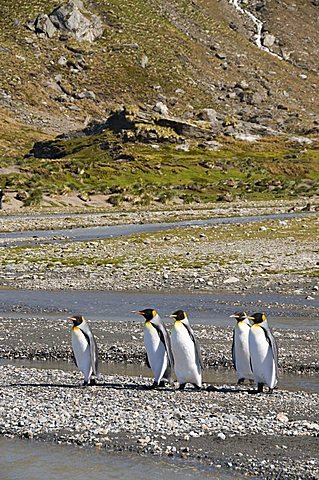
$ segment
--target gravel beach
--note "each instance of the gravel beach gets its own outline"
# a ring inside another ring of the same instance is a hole
[[[252,395],[249,385],[238,388],[235,384],[206,384],[200,393],[190,387],[183,393],[168,387],[152,392],[145,388],[152,383],[151,376],[100,375],[97,386],[81,388],[82,374],[71,364],[70,327],[69,321],[34,318],[2,318],[0,334],[1,342],[0,357],[8,359],[41,360],[45,363],[50,360],[68,361],[68,371],[54,368],[32,368],[21,365],[0,365],[0,433],[5,436],[23,438],[117,451],[126,451],[189,460],[201,463],[213,469],[225,469],[258,478],[319,479],[319,467],[317,451],[319,428],[318,418],[319,394],[299,391],[286,391],[279,388],[272,394]],[[102,364],[113,365],[117,364],[144,365],[145,353],[142,336],[142,323],[94,321],[94,328]],[[275,334],[280,347],[280,373],[318,374],[317,356],[319,339],[319,331],[297,331],[276,329]],[[231,328],[195,325],[194,329],[201,344],[205,367],[221,367],[221,374],[231,368],[230,348],[231,342]]]
[[[63,319],[57,321],[45,317],[41,319],[35,318],[2,318],[0,325],[0,358],[15,359],[66,361],[72,360],[72,353],[70,339],[70,321]],[[145,350],[143,342],[143,328],[142,323],[134,322],[120,322],[94,321],[92,325],[99,349],[99,356],[102,362],[122,363],[139,365],[145,362]],[[319,344],[319,330],[291,330],[273,329],[278,344],[280,353],[279,364],[281,373],[319,374],[318,356]],[[204,363],[207,368],[232,368],[231,354],[232,332],[232,327],[223,327],[194,325],[193,328],[200,343]]]
[[[78,370],[32,367],[17,363],[0,365],[0,432],[3,436],[24,438],[118,451],[129,451],[200,462],[213,469],[226,469],[256,478],[279,479],[319,479],[318,444],[318,393],[283,390],[280,386],[273,394],[251,395],[248,386],[239,388],[233,384],[206,384],[200,393],[188,388],[184,393],[168,388],[151,391],[144,388],[152,382],[148,376],[101,375],[96,386],[81,389],[82,377]],[[303,318],[316,317],[318,313],[313,305],[318,295],[318,213],[313,216],[282,221],[272,220],[245,225],[201,226],[107,240],[42,244],[40,236],[35,245],[24,247],[7,246],[1,249],[1,285],[3,290],[11,288],[41,290],[96,290],[174,292],[228,292],[239,294],[234,306],[239,305],[243,294],[260,293],[260,309],[265,308],[262,294],[295,294],[304,300],[298,306]],[[26,308],[16,305],[0,314],[0,359],[44,362],[52,360],[71,365],[70,324],[63,309],[53,312]],[[99,348],[101,362],[105,365],[144,365],[145,355],[141,322],[94,320],[92,324]],[[279,347],[280,374],[318,375],[319,330],[315,327],[305,330],[273,328]],[[64,214],[26,221],[25,217],[1,217],[1,231],[12,231],[37,228],[54,228],[110,224],[122,221],[128,223],[186,218],[207,218],[212,212],[194,213],[166,212],[166,216],[149,214],[125,214],[120,220],[109,214],[70,215],[70,220],[66,222]],[[208,325],[193,325],[201,345],[205,368],[218,368],[225,372],[232,368],[230,350],[233,328]],[[287,211],[291,204],[272,205],[228,208],[227,215]]]
[[[1,239],[0,276],[1,286],[12,288],[39,289],[73,289],[151,291],[196,291],[200,292],[229,291],[235,293],[252,292],[301,294],[309,303],[319,292],[318,271],[318,236],[319,214],[313,211],[311,216],[282,220],[276,219],[246,224],[237,223],[233,225],[206,225],[175,229],[168,232],[156,232],[131,235],[123,237],[80,242],[44,243],[40,235],[36,237],[34,245],[16,247],[6,243],[5,237]],[[29,228],[34,228],[33,221],[17,218],[9,220],[10,229],[18,230],[28,222]],[[112,222],[109,217],[81,216],[82,227],[92,220]],[[256,213],[256,207],[232,210],[233,214],[242,215]],[[56,219],[50,215],[41,220],[49,230]],[[125,217],[128,224],[137,221],[136,214]],[[208,212],[197,211],[197,218],[205,217]],[[179,218],[183,218],[183,214],[179,212],[170,212]],[[268,209],[280,213],[284,207]],[[149,222],[159,217],[150,215]],[[5,216],[1,224],[6,225]],[[286,213],[289,206],[284,206]],[[72,226],[75,221],[71,216]]]
[[[277,391],[272,395],[249,395],[246,388],[238,389],[233,386],[218,386],[215,391],[196,392],[190,389],[183,392],[167,389],[151,391],[145,389],[145,379],[138,377],[102,376],[97,387],[80,388],[81,376],[78,372],[72,373],[59,370],[44,370],[4,366],[0,368],[1,375],[0,433],[7,436],[44,440],[119,451],[127,451],[195,460],[218,468],[223,467],[260,478],[319,479],[318,444],[319,425],[317,415],[319,404],[319,395],[313,394]]]

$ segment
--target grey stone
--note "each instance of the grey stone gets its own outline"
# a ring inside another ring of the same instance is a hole
[[[188,152],[190,148],[188,144],[186,143],[178,145],[174,148],[176,148],[176,150],[181,150],[187,152]]]
[[[149,61],[148,57],[145,55],[144,54],[141,60],[141,67],[144,68],[146,67]]]
[[[245,80],[243,80],[241,81],[237,83],[236,82],[235,88],[239,88],[245,90],[249,88],[249,85],[247,81]]]
[[[94,92],[92,91],[83,91],[76,95],[76,98],[81,99],[90,99],[95,101],[96,100],[96,96]]]
[[[206,121],[212,124],[213,125],[217,125],[220,123],[219,122],[217,118],[218,114],[217,113],[214,109],[210,108],[204,108],[198,115],[198,119],[203,120],[201,121]]]
[[[274,45],[276,38],[274,35],[267,33],[264,36],[263,41],[263,45],[268,48],[272,47]]]
[[[218,52],[215,54],[216,58],[223,60],[226,59],[226,54],[225,54],[221,52]]]
[[[103,27],[101,19],[98,16],[90,14],[83,6],[82,2],[75,0],[71,0],[66,4],[59,7],[52,12],[49,17],[54,26],[58,29],[65,32],[71,32],[74,37],[79,41],[85,41],[92,42],[101,37],[103,33]]]
[[[167,116],[168,114],[168,109],[167,105],[166,105],[162,102],[157,102],[155,106],[154,107],[154,111],[158,112],[159,113],[164,116]]]
[[[62,56],[61,56],[58,61],[58,64],[62,66],[65,66],[67,63],[67,61],[66,57]]]
[[[237,277],[233,276],[231,277],[230,277],[224,280],[223,283],[226,284],[236,283],[240,281],[241,280]]]
[[[48,38],[52,38],[56,32],[57,30],[56,28],[50,19],[47,14],[40,13],[37,17],[34,23],[35,31],[38,34],[42,33],[46,35]]]

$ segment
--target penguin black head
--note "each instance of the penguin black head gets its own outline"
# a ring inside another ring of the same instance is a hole
[[[138,314],[143,315],[146,321],[151,321],[157,314],[156,310],[154,309],[144,309],[144,310],[132,312]]]
[[[80,325],[84,320],[84,317],[80,315],[76,315],[72,317],[69,317],[67,318],[73,321],[73,325],[76,326]]]
[[[259,312],[261,313],[255,313],[250,317],[253,321],[253,323],[261,323],[267,320],[265,313]]]
[[[243,311],[239,311],[235,312],[232,316],[231,314],[230,318],[235,318],[237,321],[238,322],[245,320],[246,318],[250,318],[247,315],[247,313]]]
[[[174,318],[176,320],[181,321],[186,319],[186,314],[183,310],[179,310],[170,315],[170,317]]]

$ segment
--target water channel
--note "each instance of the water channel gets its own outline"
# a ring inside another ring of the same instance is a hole
[[[250,216],[218,217],[202,220],[189,220],[173,222],[129,224],[106,226],[88,227],[67,229],[51,230],[31,230],[11,232],[0,232],[0,247],[6,247],[16,245],[27,245],[39,243],[49,243],[65,241],[85,241],[110,238],[119,237],[135,234],[146,233],[195,226],[230,224],[244,224],[275,219],[280,220],[303,217],[312,213],[293,213],[284,213],[264,215]]]
[[[85,449],[71,446],[44,444],[38,442],[4,438],[0,438],[1,465],[0,480],[125,480],[162,480],[166,479],[173,480],[185,480],[206,479],[222,480],[244,478],[244,477],[215,469],[196,466],[179,462],[175,460],[170,462],[166,460],[126,454],[117,454],[95,449]]]
[[[236,309],[242,307],[251,312],[266,308],[274,328],[311,329],[319,329],[319,320],[315,310],[319,307],[318,299],[308,302],[301,296],[267,295],[201,294],[177,293],[173,295],[158,293],[86,291],[37,291],[0,289],[0,312],[11,317],[63,318],[70,313],[82,313],[92,320],[133,321],[131,311],[150,306],[160,311],[164,316],[179,308],[187,310],[192,323],[227,326],[233,324],[229,316]],[[1,467],[0,480],[39,480],[45,478],[52,480],[88,480],[147,480],[151,477],[155,480],[203,479],[208,478],[224,480],[234,478],[241,478],[238,473],[233,474],[216,469],[210,469],[174,461],[133,456],[67,446],[51,445],[0,437]],[[242,223],[275,219],[283,219],[299,216],[295,214],[280,214],[249,217],[235,217],[167,223],[124,225],[101,227],[78,228],[70,230],[36,231],[0,233],[0,246],[7,246],[58,241],[81,241],[105,238],[191,226]],[[310,392],[319,392],[318,378],[293,375],[284,375],[280,380],[280,387],[290,390],[304,390]],[[109,364],[101,366],[101,374],[139,375],[148,376],[149,372],[142,366]],[[235,383],[234,372],[211,370],[204,372],[204,382],[214,384]],[[73,364],[65,362],[17,362],[1,360],[0,365],[11,364],[45,368],[74,369]]]
[[[0,311],[14,317],[20,317],[29,316],[40,317],[44,315],[51,318],[64,318],[69,314],[82,314],[91,320],[126,321],[136,321],[136,316],[130,312],[146,308],[155,308],[163,318],[179,308],[186,310],[191,322],[195,324],[226,326],[233,326],[233,320],[229,317],[236,310],[243,308],[251,313],[262,310],[266,311],[271,325],[276,328],[304,330],[311,329],[319,329],[319,320],[318,316],[319,298],[317,297],[312,300],[307,300],[301,295],[257,294],[207,293],[179,293],[121,292],[85,290],[56,290],[52,291],[3,289],[0,292]]]

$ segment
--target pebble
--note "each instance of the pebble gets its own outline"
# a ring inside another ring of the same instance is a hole
[[[83,389],[81,385],[82,377],[79,372],[68,372],[6,365],[0,366],[1,384],[0,409],[1,413],[0,434],[17,437],[110,449],[125,450],[175,456],[181,452],[194,459],[215,459],[216,464],[232,469],[239,467],[241,472],[256,473],[264,479],[280,465],[285,467],[285,474],[281,478],[317,478],[319,472],[316,445],[319,426],[315,419],[319,406],[319,395],[302,392],[292,392],[278,391],[271,395],[254,396],[253,402],[244,402],[241,393],[235,395],[225,392],[209,392],[204,389],[200,392],[195,392],[190,388],[182,392],[173,389],[157,390],[144,390],[142,386],[150,382],[143,377],[101,376],[97,385]],[[297,443],[306,437],[314,448],[308,452],[306,461],[301,448],[299,457],[283,457],[279,449],[278,456],[268,456],[270,450],[275,451],[282,444],[287,446],[288,439]],[[247,456],[245,448],[246,440],[253,436],[256,449],[264,437],[267,431],[267,450],[265,458]],[[224,463],[220,461],[221,453],[214,454],[217,447],[213,440],[214,436],[222,441],[225,450]],[[290,422],[282,423],[283,412],[289,412]],[[234,439],[241,448],[226,447]],[[162,444],[168,436],[169,442],[166,446]],[[186,441],[191,441],[190,446],[182,445]],[[150,405],[152,409],[145,409],[145,405]],[[178,418],[182,413],[183,422]],[[203,425],[207,426],[207,430],[202,430]]]
[[[5,247],[1,256],[2,282],[6,287],[33,289],[58,289],[149,290],[166,289],[211,291],[218,288],[235,293],[277,292],[285,294],[314,292],[309,277],[317,262],[317,240],[312,237],[289,241],[300,219],[293,218],[283,221],[273,220],[257,223],[258,237],[254,235],[255,229],[254,225],[203,225],[174,230],[162,235],[150,233],[128,238],[117,238],[84,242],[67,242],[63,244],[42,245],[40,249],[29,246],[22,254]],[[27,223],[19,217],[9,217],[0,224],[1,231],[17,231],[29,228],[34,230],[161,222],[179,219],[191,220],[199,217],[226,216],[235,214],[239,216],[287,212],[288,208],[284,202],[272,203],[263,202],[262,204],[233,205],[221,208],[215,206],[200,211],[193,209],[178,211],[165,211],[92,214],[72,215],[67,213],[55,216],[45,215],[28,219]],[[67,265],[67,261],[79,257],[95,260],[73,267]],[[169,278],[163,278],[159,271],[165,261],[170,267]],[[205,281],[195,283],[191,280],[194,274]],[[112,264],[105,263],[105,258],[120,259]],[[66,235],[58,236],[52,233],[52,239],[66,239]],[[40,246],[44,239],[39,234],[35,240]],[[0,244],[10,246],[10,240],[4,238]],[[309,220],[306,216],[302,223],[309,226]],[[240,229],[240,235],[233,234],[235,228]],[[62,256],[66,264],[58,261]]]

